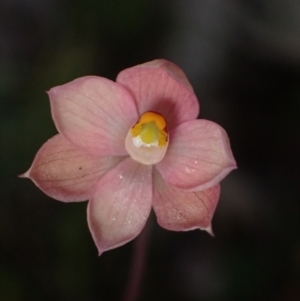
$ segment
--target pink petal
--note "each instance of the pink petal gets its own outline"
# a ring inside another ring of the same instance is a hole
[[[88,222],[91,233],[97,247],[100,255],[105,251],[121,246],[133,239],[140,233],[143,228],[150,213],[152,202],[152,167],[140,164],[129,158],[127,158],[101,178],[88,205]]]
[[[170,132],[170,143],[165,158],[159,163],[156,166],[167,183],[182,189],[195,191],[205,189],[215,185],[221,181],[231,170],[236,168],[236,164],[232,154],[228,137],[224,129],[215,123],[205,120],[193,120],[182,124]]]
[[[92,189],[103,174],[122,160],[122,157],[97,157],[84,152],[76,147],[61,135],[59,134],[49,140],[41,147],[36,156],[30,169],[20,177],[26,177],[31,179],[44,193],[53,198],[65,202],[70,202],[83,201],[88,199]]]
[[[126,151],[124,145],[126,136],[129,129],[136,121],[138,117],[134,101],[126,89],[121,85],[104,78],[93,76],[87,76],[75,80],[64,85],[53,88],[49,91],[53,119],[59,132],[69,139],[74,144],[83,149],[87,150],[92,154],[103,155],[125,155]]]
[[[199,104],[191,86],[182,70],[174,64],[165,60],[157,60],[150,62],[127,69],[119,73],[116,81],[126,87],[132,94],[136,102],[138,109],[140,115],[147,111],[154,111],[163,115],[166,119],[168,124],[168,128],[171,129],[177,125],[185,121],[197,118],[199,111]]]
[[[177,189],[165,183],[159,174],[156,172],[154,179],[154,190],[153,207],[156,214],[159,225],[167,230],[182,231],[192,230],[197,228],[208,231],[212,235],[211,225],[211,221],[219,199],[220,191],[220,186],[219,184],[204,190],[196,192],[188,192]]]

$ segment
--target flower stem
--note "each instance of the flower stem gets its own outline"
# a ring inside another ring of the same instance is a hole
[[[149,219],[146,225],[138,237],[134,240],[133,260],[129,277],[125,291],[121,300],[124,301],[137,301],[140,293],[146,267],[147,248],[149,241],[149,235],[151,224]]]

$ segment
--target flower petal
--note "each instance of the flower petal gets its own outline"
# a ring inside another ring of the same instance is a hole
[[[140,116],[143,112],[154,111],[160,113],[166,118],[169,130],[173,128],[177,125],[185,121],[197,118],[199,111],[199,104],[191,86],[182,70],[174,64],[165,60],[156,60],[127,69],[123,70],[117,77],[116,81],[126,87],[132,94],[136,102]]]
[[[125,155],[126,151],[124,145],[125,138],[130,127],[135,123],[138,118],[136,107],[132,98],[128,92],[124,87],[105,78],[93,76],[87,76],[75,80],[64,85],[52,88],[49,92],[53,119],[58,130],[61,133],[77,146],[90,152],[101,156],[108,155]]]
[[[88,222],[91,233],[100,255],[105,251],[118,247],[128,242],[136,237],[142,230],[150,213],[152,202],[152,167],[141,164],[136,162],[130,158],[127,158],[101,178],[88,205]]]
[[[197,229],[205,230],[211,234],[212,234],[211,225],[211,221],[219,199],[220,191],[220,186],[219,184],[204,190],[196,192],[188,192],[177,189],[165,183],[159,174],[156,171],[154,178],[154,188],[153,207],[156,214],[159,225],[167,230],[180,231],[185,231]]]
[[[36,156],[30,169],[20,177],[26,177],[31,179],[44,193],[53,198],[65,202],[70,202],[83,201],[88,199],[93,188],[99,179],[106,171],[114,166],[122,160],[122,157],[97,157],[84,152],[76,147],[61,135],[59,134],[50,139],[41,147]]]
[[[178,188],[193,191],[206,189],[220,182],[231,170],[236,168],[236,164],[231,150],[229,140],[225,130],[215,123],[205,120],[194,120],[183,123],[170,132],[170,141],[168,150],[164,159],[156,165],[157,168],[166,182]]]

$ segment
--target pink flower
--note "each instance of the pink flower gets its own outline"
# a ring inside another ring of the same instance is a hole
[[[38,152],[31,167],[23,176],[29,178],[44,192],[51,197],[64,202],[74,202],[89,200],[87,211],[88,226],[100,254],[105,251],[123,245],[136,237],[142,230],[153,206],[159,224],[166,229],[176,231],[185,231],[195,229],[203,229],[212,234],[211,221],[219,198],[220,190],[219,182],[236,166],[226,132],[218,125],[210,121],[196,119],[199,113],[199,104],[191,86],[182,70],[175,65],[165,60],[156,60],[124,70],[117,76],[116,82],[101,77],[93,76],[82,77],[64,85],[53,88],[49,91],[52,116],[59,133],[44,144]]]

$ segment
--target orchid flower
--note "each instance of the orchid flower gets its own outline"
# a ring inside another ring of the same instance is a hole
[[[121,71],[115,82],[99,76],[86,76],[53,88],[48,92],[51,104],[52,117],[59,133],[46,142],[38,152],[29,170],[21,176],[31,179],[46,195],[63,202],[75,202],[89,200],[87,208],[87,219],[89,228],[100,255],[105,251],[121,246],[135,238],[142,230],[153,207],[159,225],[166,229],[176,231],[186,231],[194,229],[202,229],[212,234],[211,222],[220,194],[220,181],[236,166],[226,131],[215,123],[207,120],[196,119],[199,113],[199,103],[190,83],[181,69],[174,64],[165,60],[156,60]]]

